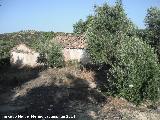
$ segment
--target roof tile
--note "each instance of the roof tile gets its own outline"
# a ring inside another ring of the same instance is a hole
[[[57,35],[55,38],[55,40],[61,44],[64,48],[67,48],[76,49],[74,48],[79,49],[84,49],[86,47],[85,36],[83,35],[78,35],[80,36],[76,35],[78,36],[74,35]]]

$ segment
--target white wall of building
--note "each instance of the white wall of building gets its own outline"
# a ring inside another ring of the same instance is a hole
[[[15,51],[11,51],[11,58],[10,62],[11,60],[11,65],[21,67],[26,66],[35,67],[41,65],[43,65],[37,62],[39,55],[39,53],[38,52],[28,51],[30,52],[18,51],[20,52]],[[89,62],[89,58],[87,54],[85,49],[72,49],[64,48],[62,52],[63,52],[65,62],[66,61],[73,60],[77,60],[77,61],[82,63],[85,64]],[[21,50],[23,50],[22,48]]]
[[[89,62],[89,56],[87,54],[85,49],[72,49],[64,48],[63,51],[63,53],[65,61],[72,60],[78,60],[78,62],[80,62],[84,63],[84,64]]]
[[[18,52],[20,53],[13,51],[11,53],[11,65],[21,67],[26,66],[35,67],[41,64],[37,63],[37,60],[39,56],[39,53],[28,53]]]

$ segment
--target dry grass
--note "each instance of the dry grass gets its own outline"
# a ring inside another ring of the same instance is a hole
[[[29,69],[22,70],[15,70],[11,69],[8,73],[4,73],[2,76],[3,78],[2,83],[4,83],[6,87],[7,86],[13,85],[14,90],[15,92],[14,99],[17,97],[21,96],[25,96],[28,92],[35,88],[37,88],[43,86],[64,86],[68,88],[71,88],[75,86],[75,85],[81,88],[85,87],[90,88],[96,88],[96,83],[94,79],[94,72],[85,70],[86,69],[80,70],[73,66],[68,66],[70,67],[61,68],[57,68],[49,69],[42,71],[33,70]],[[86,84],[82,83],[81,80],[86,81]]]
[[[128,102],[124,99],[115,97],[107,96],[104,97],[102,93],[97,89],[97,85],[94,72],[85,69],[81,70],[73,65],[63,68],[43,69],[17,69],[9,68],[2,71],[0,75],[2,81],[0,81],[3,85],[3,92],[7,89],[12,89],[12,92],[8,91],[8,93],[0,94],[1,100],[0,99],[1,104],[6,102],[7,100],[7,104],[22,105],[28,104],[27,105],[31,106],[30,112],[37,112],[49,114],[62,114],[62,112],[68,114],[76,114],[76,118],[80,120],[84,119],[99,120],[105,119],[112,120],[121,120],[119,119],[128,120],[135,120],[135,118],[138,120],[142,119],[147,120],[152,120],[152,118],[155,120],[159,120],[160,116],[155,111],[150,112],[146,107],[143,107],[143,111],[139,108]],[[51,108],[48,106],[53,106],[54,110],[50,112]],[[17,81],[17,83],[14,82]]]

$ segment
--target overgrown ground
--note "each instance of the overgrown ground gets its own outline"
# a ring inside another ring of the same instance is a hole
[[[1,120],[4,115],[34,115],[51,116],[56,115],[60,118],[63,115],[67,115],[71,116],[75,115],[75,119],[82,120],[122,120],[160,120],[160,108],[155,109],[151,109],[147,108],[145,104],[141,105],[138,107],[132,104],[121,98],[106,96],[101,92],[100,87],[103,82],[103,78],[104,78],[103,74],[98,74],[95,72],[77,67],[69,66],[64,68],[44,69],[37,68],[33,69],[23,68],[25,69],[18,69],[9,67],[0,69],[0,108]]]

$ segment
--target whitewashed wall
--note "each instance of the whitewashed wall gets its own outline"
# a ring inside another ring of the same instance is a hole
[[[10,57],[10,62],[12,66],[21,67],[27,66],[32,67],[36,67],[44,64],[38,63],[39,53],[31,49],[27,46],[24,44],[20,44],[18,45],[11,50],[10,54],[11,58]]]
[[[16,51],[12,50],[10,56],[11,54],[10,62],[11,60],[11,65],[14,66],[21,67],[26,66],[35,67],[40,65],[44,65],[37,62],[39,55],[39,53],[34,51],[31,51],[30,49],[23,45],[22,45],[18,47]],[[65,61],[74,60],[78,60],[78,62],[80,62],[84,64],[88,63],[89,62],[89,58],[85,50],[86,49],[72,49],[64,48],[62,52],[63,52],[63,54]]]
[[[28,53],[18,52],[20,53],[13,51],[11,53],[11,65],[21,67],[26,66],[35,67],[41,64],[37,63],[37,60],[39,56],[39,53],[34,52],[36,53]]]
[[[78,62],[82,62],[84,64],[89,62],[89,56],[87,54],[85,49],[74,49],[64,48],[63,51],[63,53],[65,61],[72,60],[78,60]]]

